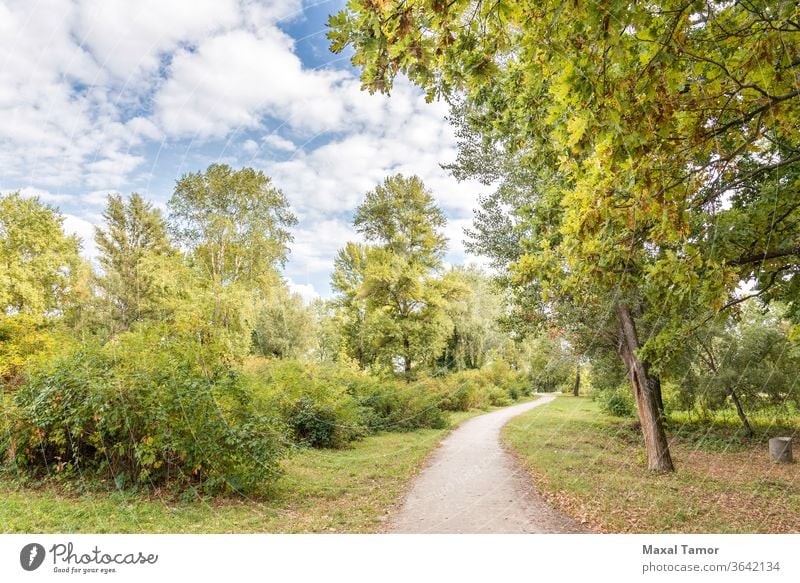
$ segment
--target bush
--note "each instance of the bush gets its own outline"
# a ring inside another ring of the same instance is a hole
[[[486,390],[488,402],[490,406],[507,406],[512,404],[512,399],[509,394],[509,392],[491,384]]]
[[[379,423],[376,429],[390,431],[409,431],[421,428],[443,429],[449,426],[449,419],[447,414],[441,406],[441,400],[435,391],[430,391],[428,386],[424,384],[412,384],[414,385],[387,386],[372,394],[371,398],[367,398],[364,403],[371,411]]]
[[[327,378],[314,364],[287,360],[273,360],[264,362],[253,371],[252,379],[260,399],[260,407],[270,411],[275,410],[279,411],[293,438],[298,444],[321,448],[338,448],[367,434],[368,430],[363,420],[358,401],[348,390],[346,385],[334,378]]]
[[[625,389],[620,388],[615,391],[603,393],[601,399],[601,406],[604,411],[612,415],[619,417],[633,417],[635,413],[635,408],[631,397]]]
[[[327,363],[323,369],[305,361],[263,361],[260,366],[251,367],[254,382],[260,386],[260,394],[266,402],[277,403],[297,442],[315,447],[341,447],[368,434],[380,431],[408,431],[420,428],[443,428],[448,426],[449,421],[439,402],[439,394],[423,382],[410,384],[391,378],[378,378],[336,363]]]
[[[7,461],[30,471],[62,474],[91,473],[111,478],[118,487],[170,485],[184,487],[199,483],[207,493],[226,491],[254,491],[271,482],[278,474],[277,462],[283,451],[280,429],[274,418],[255,411],[252,396],[237,373],[217,366],[209,373],[202,368],[202,346],[157,339],[146,332],[127,334],[116,343],[102,347],[89,345],[60,356],[32,371],[26,384],[14,395],[14,415],[9,436],[11,448]]]
[[[437,389],[441,394],[441,408],[450,411],[467,411],[474,408],[486,408],[490,406],[506,406],[524,396],[531,395],[532,387],[525,374],[511,368],[504,360],[499,360],[484,369],[460,371],[438,380],[439,384]]]

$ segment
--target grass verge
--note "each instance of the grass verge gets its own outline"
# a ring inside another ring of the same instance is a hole
[[[646,470],[641,434],[630,420],[613,417],[601,412],[598,404],[584,397],[562,396],[553,402],[512,419],[503,430],[503,438],[531,473],[538,489],[552,505],[598,532],[637,533],[800,533],[800,464],[775,464],[769,458],[766,444],[757,439],[746,443],[737,440],[731,448],[719,447],[724,430],[711,449],[694,439],[694,435],[670,434],[670,444],[677,471],[673,474],[655,474]],[[712,427],[706,431],[707,435],[715,434]]]
[[[46,533],[365,533],[381,531],[391,511],[426,458],[448,431],[428,429],[405,433],[385,433],[369,437],[343,450],[301,450],[283,463],[285,474],[278,482],[269,501],[222,498],[202,498],[181,502],[169,497],[147,496],[137,493],[94,491],[77,492],[75,485],[47,483],[36,489],[25,487],[10,479],[0,477],[0,531],[7,533],[31,532]],[[475,411],[451,414],[452,426],[485,411]]]

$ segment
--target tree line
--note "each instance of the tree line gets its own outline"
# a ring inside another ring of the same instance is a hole
[[[95,266],[80,256],[80,240],[65,234],[59,210],[15,192],[0,197],[0,307],[0,386],[4,414],[0,420],[0,469],[31,475],[82,478],[119,487],[202,489],[208,492],[262,492],[281,472],[279,460],[298,447],[340,447],[374,432],[447,426],[447,412],[509,404],[539,388],[553,391],[571,379],[574,357],[569,347],[555,338],[539,340],[564,356],[560,366],[534,361],[531,344],[520,343],[500,324],[505,307],[503,287],[476,267],[445,267],[444,215],[419,177],[390,176],[366,195],[353,220],[365,243],[348,242],[338,253],[331,279],[335,297],[306,305],[282,277],[296,220],[283,193],[260,171],[217,164],[178,179],[165,214],[138,194],[110,194],[94,238],[99,252]]]

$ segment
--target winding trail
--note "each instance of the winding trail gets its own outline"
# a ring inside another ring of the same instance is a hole
[[[545,395],[534,401],[508,407],[470,419],[447,436],[434,453],[428,465],[417,478],[402,507],[389,526],[389,531],[396,533],[562,533],[583,531],[577,523],[551,508],[535,491],[529,475],[500,444],[500,429],[513,417],[554,400],[554,395]]]

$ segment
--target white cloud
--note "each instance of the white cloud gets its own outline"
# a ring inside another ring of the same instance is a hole
[[[438,164],[455,159],[456,140],[446,120],[446,105],[426,103],[421,91],[399,78],[390,97],[363,92],[353,71],[328,68],[310,69],[302,64],[293,39],[279,29],[276,22],[301,16],[302,0],[42,0],[35,2],[6,0],[0,6],[0,145],[0,187],[18,186],[41,193],[41,199],[65,206],[74,232],[89,233],[87,219],[96,222],[108,192],[141,190],[142,184],[171,183],[175,176],[150,176],[158,167],[151,158],[177,144],[185,153],[179,171],[194,171],[200,159],[262,168],[286,194],[301,220],[286,273],[321,290],[337,250],[355,238],[349,216],[367,192],[391,173],[419,174],[450,218],[448,229],[453,257],[463,257],[462,228],[471,218],[481,186],[476,183],[457,184]],[[87,255],[91,252],[93,236],[86,241]]]
[[[305,69],[294,51],[294,41],[276,27],[270,27],[257,34],[248,30],[235,30],[207,39],[192,50],[181,50],[175,55],[169,68],[169,76],[155,97],[156,115],[164,129],[173,136],[221,137],[236,129],[258,127],[265,115],[286,121],[294,127],[315,132],[332,130],[341,127],[344,112],[343,103],[332,94],[338,81],[345,77],[344,73],[327,70],[316,71]]]
[[[64,221],[63,225],[64,231],[68,234],[75,234],[81,239],[82,255],[89,260],[94,260],[99,256],[99,251],[96,245],[94,237],[94,225],[88,221],[80,217],[70,214],[64,214]]]
[[[12,192],[18,192],[22,197],[29,198],[37,198],[42,202],[56,205],[63,202],[70,200],[72,197],[66,194],[52,193],[46,190],[32,187],[25,187],[20,189],[7,189],[1,190],[2,194],[8,194]]]
[[[153,82],[152,76],[158,73],[162,57],[174,51],[178,46],[195,44],[218,31],[238,25],[241,19],[238,2],[234,0],[191,0],[187,1],[141,0],[81,0],[79,4],[76,31],[85,46],[89,49],[104,71],[126,85],[137,88],[144,82]]]
[[[306,304],[310,304],[314,300],[320,297],[320,295],[312,284],[298,284],[289,279],[287,283],[290,290],[293,293],[299,294],[303,299]]]
[[[297,149],[297,146],[291,141],[276,134],[270,134],[263,138],[263,142],[269,147],[273,148],[280,151],[293,151]]]

